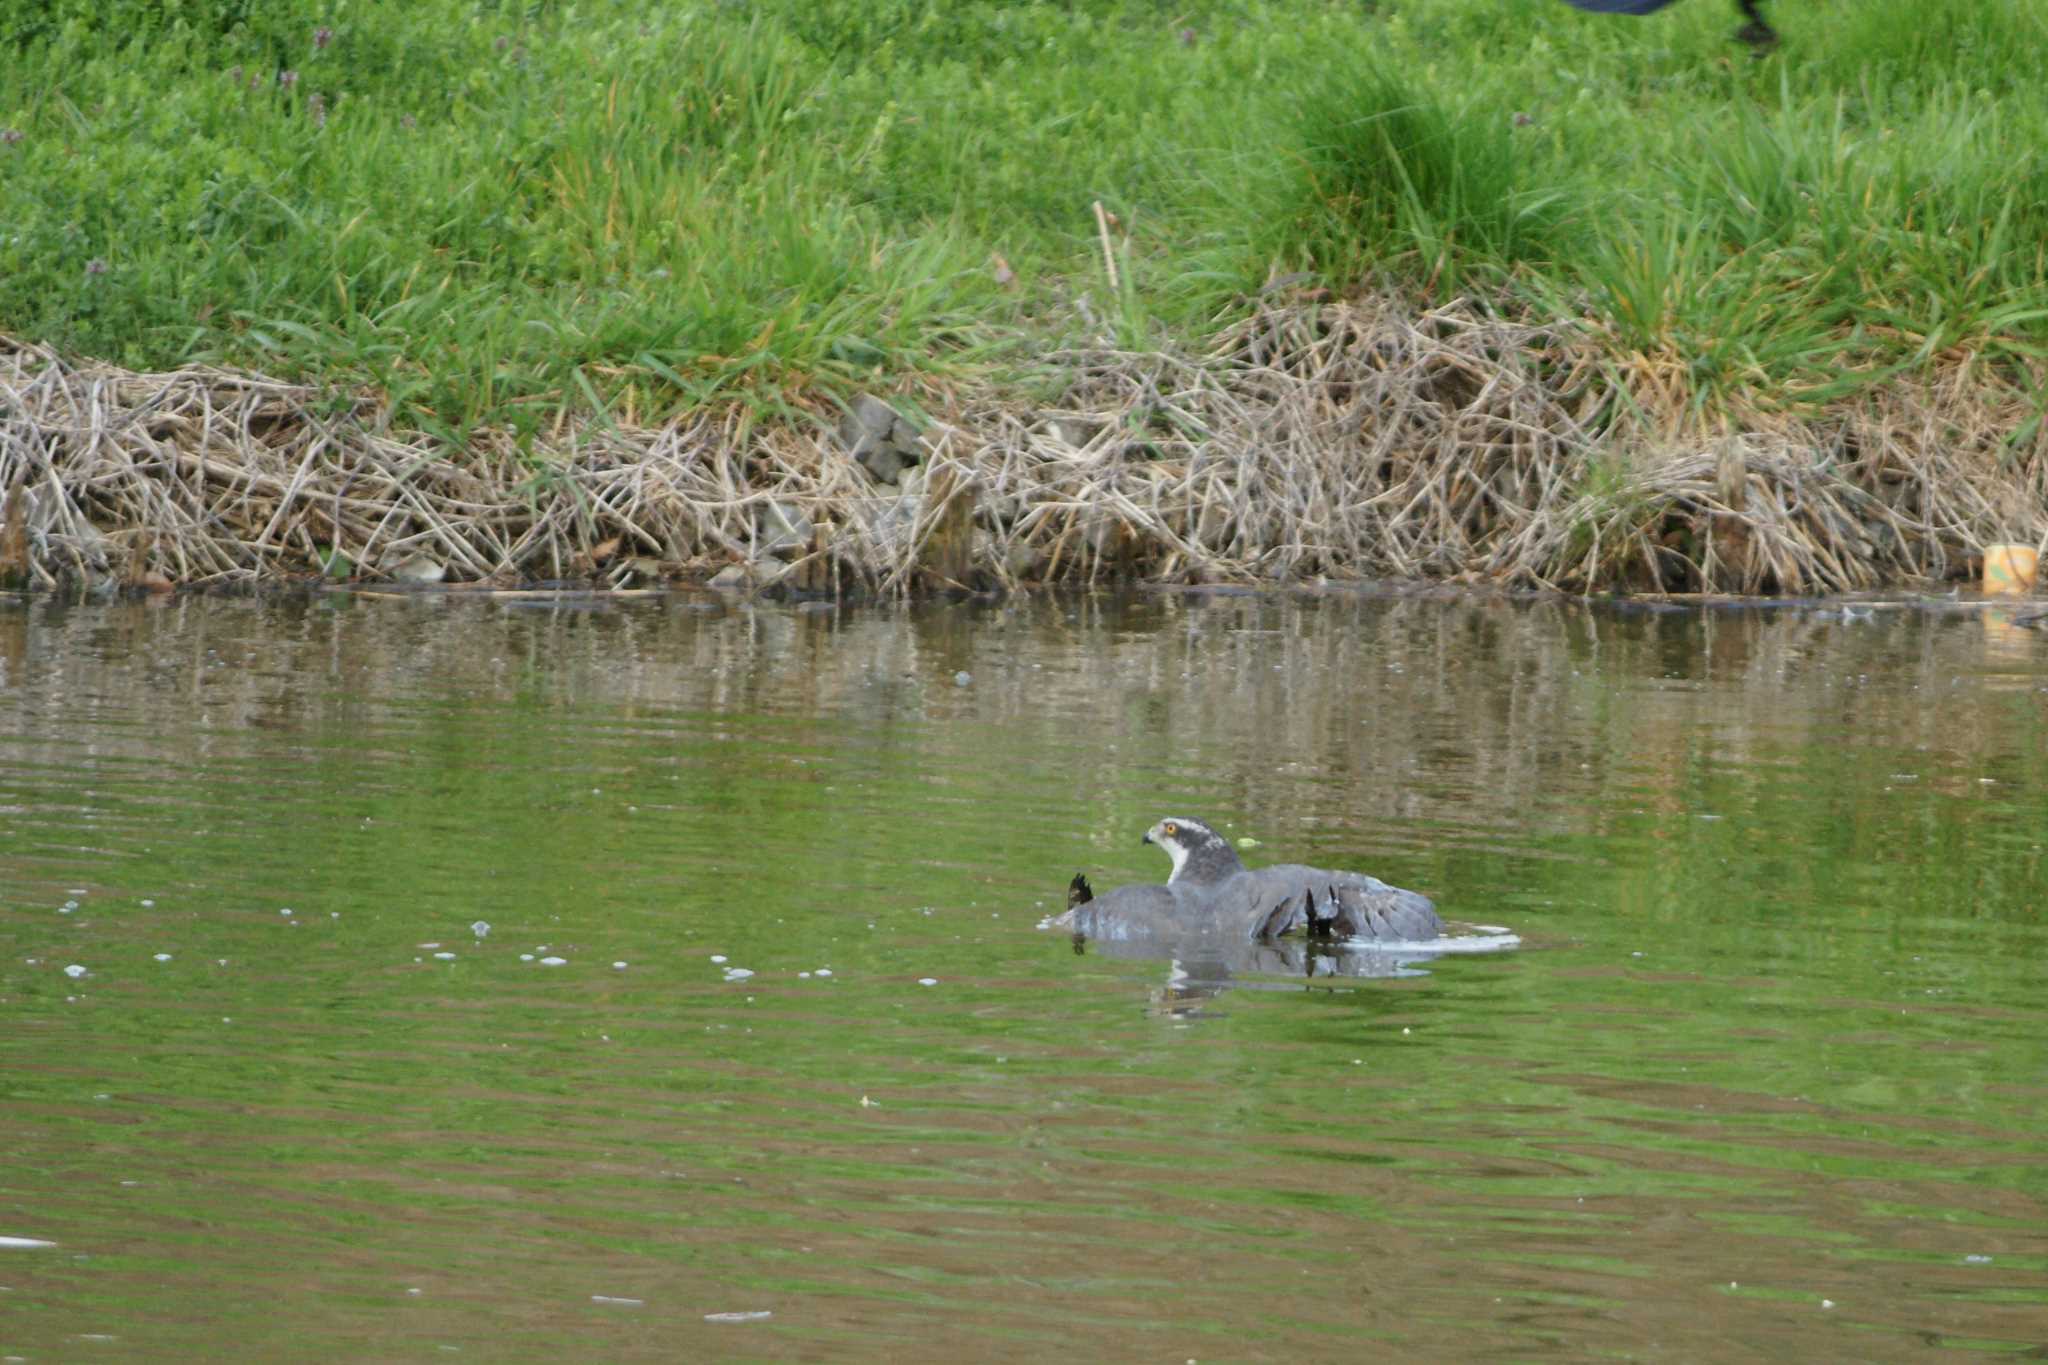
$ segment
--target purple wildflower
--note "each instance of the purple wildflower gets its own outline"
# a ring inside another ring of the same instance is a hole
[[[278,72],[277,80],[280,88],[288,91],[295,86],[298,80],[298,73],[292,69],[283,69]]]
[[[25,135],[21,130],[11,127],[0,128],[0,145],[11,145],[21,142]]]
[[[88,276],[104,275],[109,272],[110,267],[108,262],[103,258],[96,257],[88,260],[84,268]]]
[[[333,31],[331,27],[321,26],[316,28],[313,38],[313,44],[316,51],[325,49],[331,42],[333,38]]]
[[[317,91],[309,94],[307,101],[307,111],[316,128],[324,128],[327,118],[326,102],[323,96]]]

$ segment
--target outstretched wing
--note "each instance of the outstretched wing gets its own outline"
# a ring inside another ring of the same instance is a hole
[[[1383,941],[1426,941],[1443,935],[1443,924],[1429,898],[1358,873],[1327,871],[1293,863],[1247,872],[1250,904],[1258,909],[1250,917],[1253,936],[1273,936],[1296,930],[1313,930],[1318,936]]]
[[[1166,885],[1139,885],[1125,886],[1085,900],[1075,901],[1071,899],[1081,888],[1070,886],[1070,909],[1055,922],[1091,939],[1112,941],[1169,935],[1192,927],[1179,897]]]

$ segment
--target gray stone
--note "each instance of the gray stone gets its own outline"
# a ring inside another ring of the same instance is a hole
[[[730,564],[718,571],[709,581],[707,586],[717,591],[746,593],[771,587],[788,575],[790,566],[772,559],[756,558],[742,563]]]
[[[982,525],[992,528],[1008,528],[1026,511],[1022,499],[1014,493],[995,490],[985,488],[979,501],[977,515]]]
[[[757,553],[787,560],[799,556],[810,548],[814,533],[813,523],[800,507],[790,502],[772,501],[758,508],[756,528]]]
[[[921,462],[925,453],[923,443],[915,426],[888,403],[869,394],[861,394],[843,416],[839,427],[839,437],[848,454],[881,484],[897,484],[905,469]]]
[[[1063,443],[1078,450],[1086,447],[1095,437],[1105,424],[1101,421],[1072,417],[1059,417],[1052,420],[1053,433]]]
[[[892,447],[871,445],[863,448],[854,458],[877,482],[887,485],[896,483],[908,463],[899,452]]]
[[[447,572],[445,566],[424,554],[405,554],[396,552],[386,556],[382,564],[383,572],[389,577],[398,581],[421,584],[434,584],[444,580]]]
[[[1020,581],[1033,581],[1046,565],[1046,555],[1033,546],[1020,540],[1012,543],[1005,557],[1005,565],[1011,578]]]
[[[872,500],[867,505],[854,507],[855,516],[870,537],[892,561],[905,552],[921,507],[921,496],[916,493],[906,493],[893,498]]]

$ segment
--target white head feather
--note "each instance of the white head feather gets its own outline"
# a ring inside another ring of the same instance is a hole
[[[1200,841],[1203,836],[1213,839],[1217,837],[1202,821],[1190,817],[1172,816],[1161,820],[1147,831],[1145,840],[1161,847],[1171,859],[1172,870],[1167,880],[1169,885],[1180,877],[1190,854],[1192,844]]]

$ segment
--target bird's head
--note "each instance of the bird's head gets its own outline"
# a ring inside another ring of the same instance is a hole
[[[1242,864],[1226,840],[1202,821],[1188,817],[1175,816],[1162,819],[1146,832],[1143,842],[1160,846],[1169,856],[1173,866],[1167,883],[1192,882],[1200,884],[1219,881],[1242,868]]]

